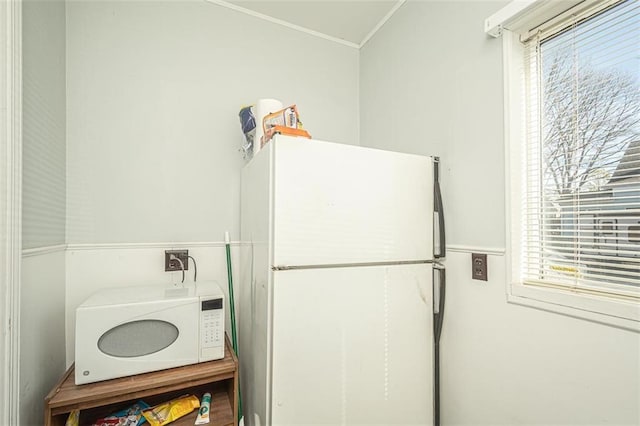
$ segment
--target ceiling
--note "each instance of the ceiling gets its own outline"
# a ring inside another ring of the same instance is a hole
[[[262,15],[299,27],[310,32],[316,32],[338,41],[343,41],[354,47],[361,47],[368,39],[391,15],[405,0],[328,0],[324,1],[314,0],[263,1],[255,0],[232,0],[230,1],[215,1],[215,3],[231,6],[238,10],[258,16]]]

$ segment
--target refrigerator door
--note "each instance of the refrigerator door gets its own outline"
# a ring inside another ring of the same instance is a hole
[[[434,208],[433,161],[431,157],[391,152],[356,146],[279,136],[273,143],[273,196],[274,266],[324,265],[423,260],[433,260],[433,216]]]
[[[280,271],[274,272],[272,335],[273,340],[271,421],[272,425],[433,425],[433,297],[431,264],[379,266]]]

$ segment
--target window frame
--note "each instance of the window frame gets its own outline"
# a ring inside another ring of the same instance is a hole
[[[640,303],[608,297],[581,293],[567,289],[522,283],[520,276],[522,237],[522,209],[520,201],[523,194],[522,169],[527,166],[522,161],[522,152],[526,147],[525,129],[526,117],[524,110],[525,103],[525,85],[524,69],[525,47],[520,41],[520,34],[504,29],[502,31],[503,55],[504,97],[504,112],[506,211],[506,284],[507,302],[522,305],[640,332]]]

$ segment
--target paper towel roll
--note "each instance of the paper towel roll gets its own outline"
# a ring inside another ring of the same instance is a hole
[[[263,130],[263,118],[269,114],[283,109],[283,103],[275,99],[259,99],[256,103],[254,109],[254,114],[256,122],[256,129],[253,146],[253,153],[254,155],[261,149],[261,139],[264,133]]]

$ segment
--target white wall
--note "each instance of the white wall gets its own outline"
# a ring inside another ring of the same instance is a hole
[[[66,135],[65,72],[65,5],[63,0],[24,0],[23,5],[23,53],[22,62],[23,94],[23,180],[22,185],[23,247],[28,249],[65,243],[65,223],[66,193],[65,170],[66,156],[65,139]]]
[[[490,39],[483,34],[483,20],[501,7],[505,2],[460,1],[452,2],[423,2],[409,0],[362,50],[360,74],[361,145],[442,156],[443,170],[442,174],[448,243],[457,250],[449,251],[447,260],[448,280],[447,303],[442,341],[442,420],[444,425],[634,425],[640,424],[640,336],[636,333],[507,303],[505,293],[505,272],[504,255],[489,255],[489,282],[470,280],[470,250],[481,251],[491,248],[505,249],[505,228],[502,59],[500,40]]]
[[[225,247],[223,242],[206,243],[165,246],[158,244],[142,244],[91,246],[70,246],[67,252],[66,271],[68,290],[66,294],[66,363],[68,367],[75,359],[75,309],[92,294],[101,289],[137,285],[151,285],[168,286],[181,284],[182,274],[179,272],[164,272],[164,250],[169,249],[188,249],[190,255],[196,259],[197,267],[197,282],[215,281],[228,297],[228,284]],[[237,286],[239,273],[238,266],[241,251],[249,248],[234,242],[231,247],[232,275]],[[185,284],[193,283],[194,270],[191,258],[185,277]],[[231,335],[228,304],[226,303],[226,330]],[[239,303],[236,299],[236,308],[240,309]],[[238,294],[234,286],[234,294]]]
[[[43,424],[44,398],[53,387],[65,370],[65,253],[63,249],[52,252],[45,252],[23,256],[22,271],[20,326],[20,393],[19,397],[20,425],[27,426]]]
[[[164,272],[164,250],[181,244],[197,259],[199,280],[216,280],[226,290],[227,278],[222,238],[227,229],[236,240],[239,235],[240,170],[244,163],[239,150],[242,140],[238,116],[239,108],[260,98],[271,97],[297,104],[306,128],[315,138],[358,144],[358,50],[269,23],[204,1],[175,1],[171,2],[67,2],[67,236],[70,246],[67,257],[66,338],[67,365],[74,361],[75,309],[91,293],[106,287],[145,284],[165,285],[177,281],[178,274]]]
[[[22,225],[23,247],[29,249],[65,244],[65,159],[66,155],[65,140],[65,3],[60,0],[28,0],[22,2],[23,141],[23,221]],[[38,249],[23,257],[20,293],[20,333],[19,412],[21,425],[38,425],[43,423],[43,399],[64,371],[65,365],[64,341],[65,283],[65,256],[63,246],[52,252]]]
[[[239,152],[241,136],[238,114],[240,107],[264,97],[278,98],[286,104],[297,103],[304,125],[315,138],[358,144],[358,50],[304,34],[203,1],[128,2],[69,2],[67,6],[68,197],[67,208],[67,235],[69,243],[152,242],[177,241],[221,241],[225,229],[239,235],[239,176],[243,161]]]
[[[484,37],[481,22],[505,2],[407,2],[361,52],[242,15],[206,2],[68,2],[67,7],[67,238],[73,245],[67,256],[67,283],[66,302],[67,364],[73,360],[74,309],[91,291],[110,286],[150,283],[169,283],[177,277],[162,271],[163,244],[102,247],[100,243],[141,243],[219,241],[226,229],[238,234],[239,206],[240,135],[237,113],[240,106],[260,97],[276,97],[299,106],[305,124],[315,138],[358,144],[359,116],[363,145],[442,156],[449,243],[459,247],[505,247],[501,43]],[[470,255],[462,250],[448,254],[449,288],[443,342],[443,424],[493,425],[534,424],[638,424],[640,342],[637,334],[505,303],[503,256],[489,256],[489,283],[468,280]],[[224,248],[218,243],[189,246],[199,263],[201,279],[215,279],[225,288]],[[59,282],[57,265],[27,270],[27,279],[44,291],[28,297],[49,296],[49,284]],[[287,45],[300,59],[277,60],[273,51]],[[29,263],[53,260],[32,258]]]
[[[504,156],[502,140],[502,66],[500,41],[488,39],[483,32],[483,19],[504,3],[471,1],[437,2],[408,1],[361,51],[361,145],[442,156],[442,181],[447,219],[447,236],[449,244],[497,247],[504,247]]]
[[[449,251],[447,262],[448,279],[446,312],[442,343],[442,379],[443,425],[543,425],[640,425],[640,339],[637,333],[543,311],[506,303],[504,281],[505,269],[504,256],[488,256],[490,281],[486,283],[470,279],[471,254]]]

